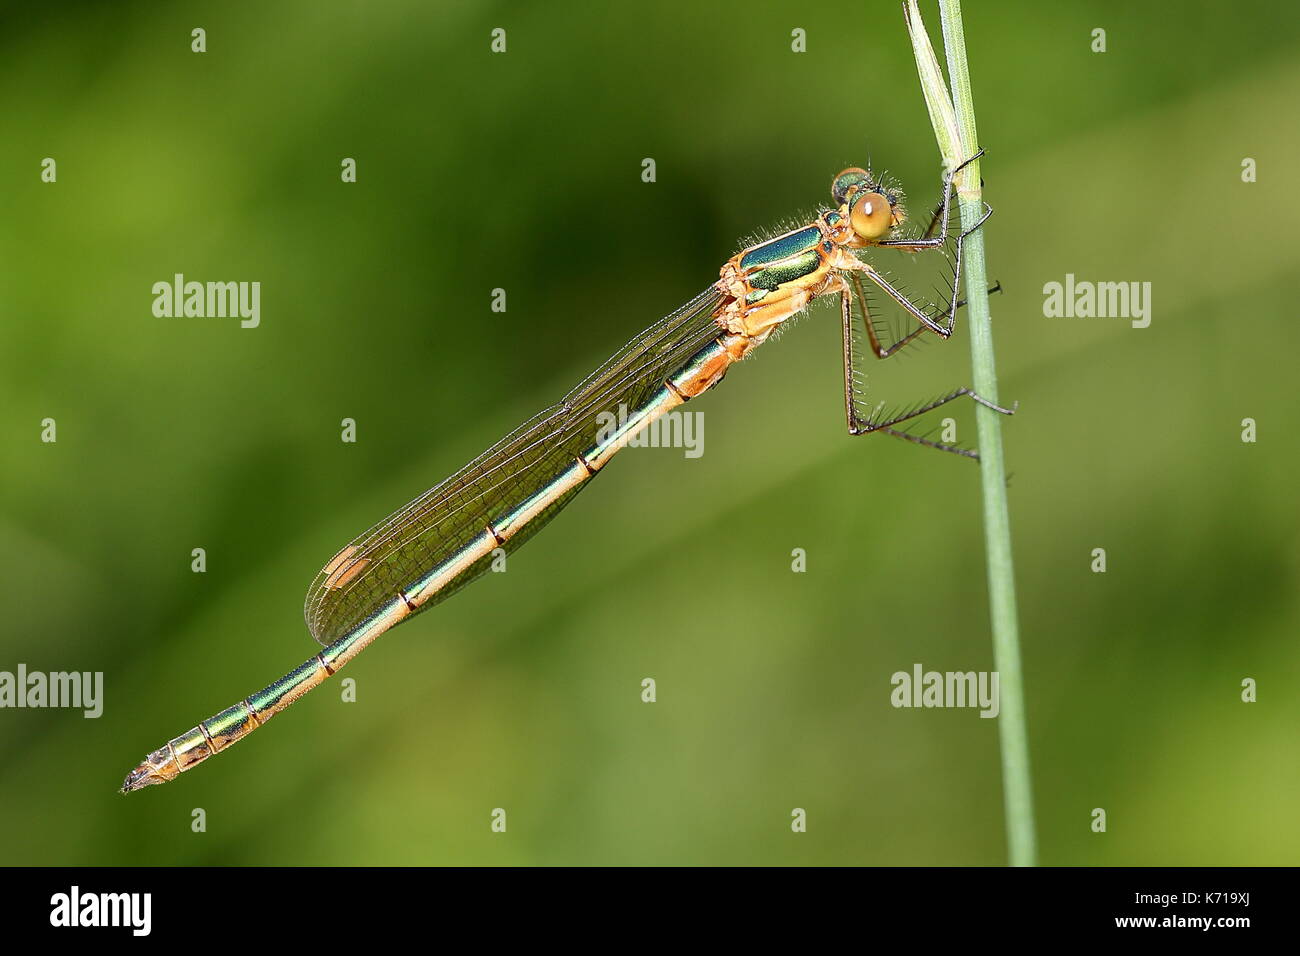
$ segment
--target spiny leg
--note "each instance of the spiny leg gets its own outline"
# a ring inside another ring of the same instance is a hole
[[[975,402],[1001,414],[1010,415],[1015,413],[1018,403],[1009,408],[1002,407],[966,387],[962,387],[946,395],[896,416],[880,421],[869,420],[865,422],[857,421],[855,412],[849,426],[849,433],[854,436],[883,432],[914,443],[960,455],[975,460],[979,459],[978,452],[941,443],[892,427],[911,420],[967,395]]]
[[[933,209],[931,219],[926,229],[920,236],[919,240],[930,240],[942,220],[945,229],[947,228],[950,188],[944,189],[943,196]],[[894,244],[898,242],[914,242],[918,240],[887,240],[887,244]],[[958,169],[962,168],[978,156],[964,162]],[[982,149],[978,155],[983,155]],[[946,231],[942,235],[946,237]],[[924,248],[931,248],[931,245]]]
[[[870,314],[869,305],[859,275],[851,272],[848,278],[852,285],[863,314],[864,323],[873,352],[878,359],[884,359],[896,354],[929,327],[925,325],[919,325],[912,331],[888,346],[882,346]],[[992,295],[1002,291],[999,281],[987,289],[988,294]],[[967,305],[965,299],[955,301],[953,311]]]
[[[840,296],[842,323],[842,351],[843,357],[846,422],[851,435],[855,434],[856,413],[853,376],[855,368],[852,326],[852,312],[849,287],[842,277],[838,277],[840,281]],[[878,343],[868,317],[866,324],[871,336],[874,346],[878,348]]]
[[[906,251],[919,251],[941,247],[947,240],[950,202],[953,181],[957,173],[984,155],[985,150],[981,149],[976,153],[943,176],[943,196],[932,218],[929,226],[920,238],[906,239],[883,240],[873,244],[878,247],[899,249]],[[976,224],[958,236],[958,243],[976,229],[992,214],[992,208],[984,202],[984,214]],[[932,236],[936,224],[941,224],[940,236]]]
[[[954,292],[954,304],[948,312],[941,313],[940,317],[946,316],[950,319],[947,327],[941,325],[915,305],[908,297],[896,288],[870,265],[851,255],[844,254],[835,267],[851,275],[863,274],[891,297],[906,311],[925,327],[946,339],[951,335],[952,313],[955,309],[956,296]]]
[[[853,341],[851,297],[854,291],[847,282],[840,276],[841,306],[846,419],[848,431],[852,437],[880,432],[917,444],[979,460],[976,452],[936,442],[892,427],[910,419],[915,418],[963,396],[969,396],[978,403],[1004,414],[1013,414],[1017,406],[1007,409],[990,402],[970,389],[964,387],[936,400],[884,421],[862,421],[857,416],[853,377],[855,366]],[[879,357],[888,357],[899,346],[919,334],[925,327],[919,327],[888,350],[881,350],[869,317],[865,300],[860,297],[868,332]]]
[[[872,350],[878,359],[886,359],[905,346],[927,329],[926,325],[918,325],[913,331],[886,347],[882,346],[870,314],[868,302],[858,274],[850,273],[849,278],[863,314],[864,324]],[[842,298],[847,302],[848,290],[842,293]],[[848,327],[846,323],[846,336],[848,333]]]
[[[947,203],[943,200],[940,200],[933,210],[930,223],[919,239],[928,240],[933,236],[935,230],[939,223],[941,214],[943,214],[946,222]]]
[[[936,210],[930,225],[921,237],[912,239],[883,240],[873,243],[873,247],[886,248],[915,252],[941,247],[947,240],[948,202],[946,198]],[[993,213],[992,207],[986,202],[981,202],[984,208],[981,217],[974,225],[958,234],[955,240],[959,243],[983,225]],[[939,236],[933,236],[935,222],[944,222]]]
[[[953,272],[951,286],[951,297],[948,308],[939,314],[940,319],[946,317],[945,333],[950,334],[955,324],[955,312],[958,307],[961,281],[962,251],[965,238],[983,225],[992,214],[992,209],[987,203],[983,203],[984,212],[980,219],[969,229],[962,232],[956,237],[953,256]],[[946,235],[947,204],[945,199],[943,216],[945,223],[943,231]],[[897,245],[890,248],[909,250],[907,245]],[[935,237],[923,242],[930,243],[937,239],[942,242],[944,237]],[[914,247],[911,251],[933,247],[928,245]]]
[[[927,228],[920,238],[912,239],[882,240],[874,245],[878,247],[914,252],[937,249],[943,246],[948,236],[949,214],[953,179],[958,172],[984,154],[982,149],[943,176],[943,196]],[[951,334],[955,323],[955,312],[958,307],[963,243],[965,238],[981,226],[992,214],[992,209],[987,203],[983,203],[984,211],[982,216],[971,228],[959,233],[955,240],[952,294],[948,307],[937,315],[938,319],[947,319],[946,324],[941,325],[933,319],[920,315],[910,302],[904,302],[900,294],[880,278],[873,277],[873,281],[917,316],[924,325],[945,338]],[[937,223],[941,227],[939,236],[933,235]]]
[[[907,251],[907,247],[918,242],[925,242],[925,245],[911,250],[916,251],[932,248],[936,245],[931,239],[942,218],[945,230],[939,238],[939,245],[946,237],[946,230],[948,215],[948,203],[942,200],[934,208],[931,219],[926,229],[921,236],[913,240],[886,240],[881,244],[889,248],[901,248]],[[992,211],[988,204],[984,202],[986,213],[975,226],[961,234],[962,238],[968,235],[988,218]]]
[[[985,203],[987,211],[977,224],[957,237],[953,257],[953,269],[951,283],[951,297],[946,308],[933,317],[928,316],[909,299],[873,268],[869,267],[860,269],[850,263],[846,266],[851,270],[864,273],[873,282],[928,328],[945,339],[951,335],[955,325],[955,312],[958,307],[960,291],[963,239],[986,221],[991,212]],[[943,240],[936,236],[934,240],[923,240],[924,245],[917,245],[918,249],[934,248],[930,243]],[[909,248],[904,246],[893,246],[893,248]],[[946,318],[946,324],[939,323]]]

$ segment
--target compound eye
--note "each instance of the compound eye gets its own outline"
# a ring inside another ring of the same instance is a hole
[[[835,177],[832,184],[832,196],[837,204],[842,204],[846,202],[850,189],[868,180],[869,174],[861,168],[853,167],[844,170]]]
[[[884,195],[875,192],[862,195],[854,203],[850,213],[850,223],[853,231],[864,240],[876,240],[885,235],[893,224],[893,215],[891,206]]]

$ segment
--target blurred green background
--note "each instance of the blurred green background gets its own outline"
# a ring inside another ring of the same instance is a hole
[[[888,700],[894,671],[991,669],[977,469],[957,457],[843,432],[837,314],[824,304],[703,399],[705,455],[632,449],[500,573],[391,634],[349,668],[359,700],[344,704],[335,680],[234,750],[168,786],[119,797],[119,780],[147,752],[313,654],[299,602],[314,573],[341,545],[561,395],[638,330],[711,282],[740,239],[819,208],[834,172],[872,156],[928,202],[939,166],[897,2],[583,4],[303,3],[50,5],[0,14],[0,99],[3,103],[0,367],[4,459],[0,543],[0,669],[104,671],[106,708],[98,721],[69,710],[0,710],[0,864],[999,864],[1005,857],[996,723],[967,710],[894,710]],[[1002,397],[1022,404],[1005,428],[1041,858],[1047,864],[1294,864],[1300,857],[1296,449],[1295,182],[1300,46],[1290,5],[1023,4],[970,4],[966,26],[992,219],[987,235]],[[151,285],[179,272],[197,280],[260,280],[262,323],[153,317]],[[1044,318],[1042,286],[1065,277],[1153,283],[1153,322]],[[966,336],[867,369],[872,399],[922,400],[970,379]],[[491,28],[507,29],[508,53],[489,53]],[[206,28],[208,53],[190,53],[190,29]],[[790,833],[791,808],[807,809],[808,833]],[[340,183],[342,158],[357,158],[358,183]],[[355,445],[338,440],[342,417],[359,422]],[[508,289],[508,313],[488,310],[494,287]],[[39,181],[42,158],[58,160],[57,184]],[[43,418],[58,420],[58,444],[39,441]],[[510,814],[507,835],[489,831],[494,807]],[[1258,420],[1258,443],[1240,441],[1242,418]],[[658,680],[658,703],[639,701],[645,676]],[[1258,703],[1239,701],[1244,677],[1258,681]],[[207,549],[207,573],[190,572],[193,547]],[[1242,158],[1258,161],[1258,183],[1241,182]],[[1094,807],[1108,811],[1108,832],[1089,831]],[[790,572],[794,547],[807,549],[807,573]],[[657,160],[657,183],[640,181],[642,158]],[[1089,571],[1096,547],[1107,549],[1108,573]],[[790,52],[792,29],[807,31],[807,53]],[[207,811],[207,832],[190,832],[193,808]]]

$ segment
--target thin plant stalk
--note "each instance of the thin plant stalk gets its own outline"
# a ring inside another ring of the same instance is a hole
[[[999,674],[999,726],[1008,857],[1011,866],[1031,866],[1036,864],[1036,842],[1027,731],[1001,427],[1002,415],[979,404],[975,410],[980,459],[989,597],[995,668]],[[904,8],[936,137],[949,169],[979,150],[964,37],[960,0],[938,0],[952,95],[950,100],[915,1],[909,0]],[[969,330],[974,391],[993,402],[999,403],[992,337],[983,229],[972,232],[963,242],[966,307],[965,325]],[[955,181],[963,230],[971,229],[984,214],[979,160],[960,173]]]

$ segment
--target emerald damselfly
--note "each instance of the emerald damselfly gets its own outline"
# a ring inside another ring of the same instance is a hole
[[[901,414],[859,416],[855,399],[854,306],[859,308],[874,355],[886,359],[927,330],[947,339],[954,327],[964,232],[955,237],[950,296],[939,304],[914,302],[857,253],[869,248],[916,252],[942,249],[947,241],[952,176],[979,155],[944,174],[942,199],[923,234],[903,235],[906,216],[895,189],[862,168],[845,169],[831,183],[835,206],[804,226],[743,249],[722,266],[719,280],[641,333],[555,405],[538,414],[460,470],[348,544],[323,567],[309,589],[304,613],[310,631],[324,649],[267,687],[197,725],[149,755],[124,779],[123,793],[167,782],[235,743],[327,679],[392,627],[435,605],[485,572],[497,553],[515,550],[551,520],[619,451],[656,420],[718,384],[731,365],[743,359],[819,296],[840,295],[847,423],[851,436],[880,432],[975,458],[974,453],[898,429],[900,424],[964,396],[1003,414],[1012,413],[964,387]],[[916,326],[886,346],[870,315],[864,283],[881,290]],[[604,415],[625,407],[616,430],[607,427]]]

